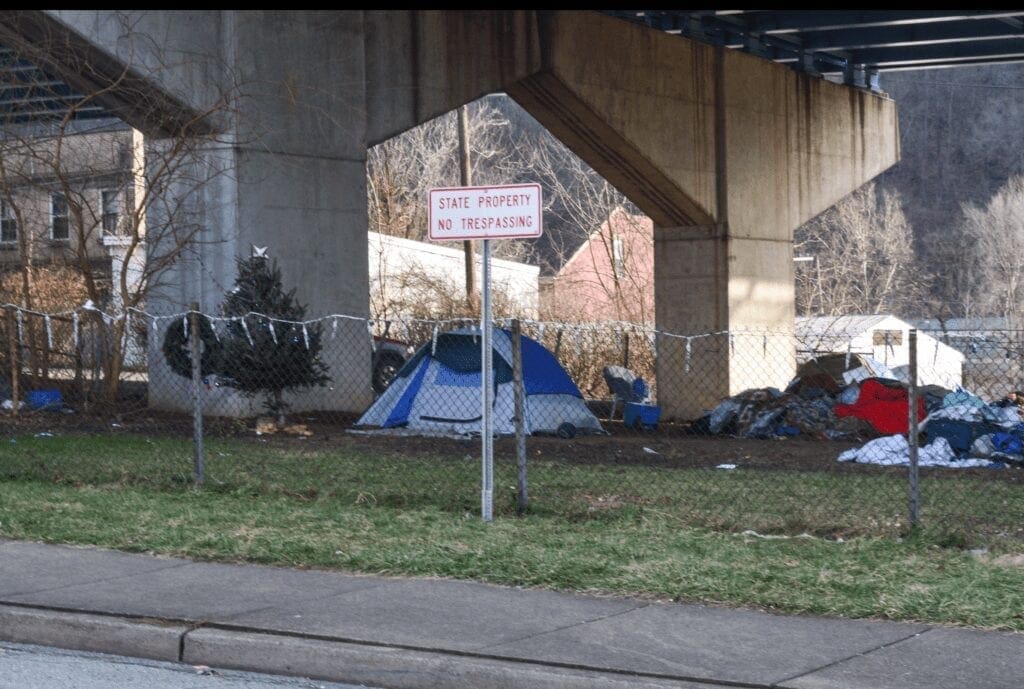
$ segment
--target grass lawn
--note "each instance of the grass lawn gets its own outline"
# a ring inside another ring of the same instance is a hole
[[[1017,483],[953,477],[924,477],[924,522],[943,526],[897,539],[905,524],[905,483],[897,473],[874,472],[834,474],[808,471],[750,471],[563,463],[538,458],[531,464],[532,511],[522,519],[513,518],[514,468],[506,459],[496,469],[496,522],[484,526],[477,517],[479,468],[474,448],[444,456],[407,455],[384,448],[372,451],[356,443],[301,450],[244,440],[215,440],[208,443],[208,483],[201,491],[189,487],[190,445],[187,441],[128,436],[19,438],[0,444],[0,537],[95,545],[216,560],[248,561],[393,574],[448,576],[500,583],[759,606],[787,612],[901,619],[1024,630],[1024,567],[1014,552],[1024,551],[1024,494]],[[989,554],[980,558],[962,550],[974,532],[956,529],[972,515],[984,518]],[[767,539],[741,532],[748,530],[796,537]]]

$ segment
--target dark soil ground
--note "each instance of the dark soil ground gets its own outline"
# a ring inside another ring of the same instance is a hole
[[[613,465],[676,468],[710,468],[729,463],[748,469],[848,473],[905,473],[907,469],[840,463],[835,460],[842,451],[858,446],[864,441],[840,441],[795,437],[766,440],[694,435],[686,424],[661,424],[656,430],[640,431],[624,427],[621,422],[601,419],[608,435],[579,436],[569,439],[533,435],[527,439],[528,458],[587,465]],[[352,414],[299,412],[289,415],[289,422],[305,425],[313,435],[304,437],[282,433],[256,435],[254,419],[208,418],[204,420],[205,437],[240,439],[298,453],[346,450],[369,454],[416,456],[480,456],[480,438],[427,437],[398,434],[351,432],[357,416]],[[0,434],[12,436],[47,432],[65,435],[124,434],[192,439],[192,420],[189,415],[154,411],[138,404],[116,409],[97,408],[84,412],[24,412],[16,417],[7,412],[0,413]],[[1024,483],[1024,470],[1011,466],[1004,470],[978,469],[922,469],[922,475],[967,476]],[[495,457],[501,462],[515,457],[515,439],[504,437],[495,441]]]

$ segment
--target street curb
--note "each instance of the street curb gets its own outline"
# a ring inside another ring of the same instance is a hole
[[[298,675],[315,679],[395,689],[708,689],[728,685],[681,681],[672,679],[548,666],[532,662],[520,662],[451,653],[426,651],[307,638],[269,633],[258,633],[209,628],[200,628],[187,633],[184,639],[182,661],[191,664],[278,674]]]
[[[122,655],[173,662],[179,662],[182,636],[190,629],[187,625],[101,615],[4,605],[0,604],[0,639],[13,642]]]
[[[548,665],[531,661],[520,661],[425,649],[415,649],[258,631],[205,627],[184,622],[60,610],[0,603],[0,641],[5,641],[272,674],[289,675],[392,689],[705,689],[750,685],[678,680],[673,678]]]

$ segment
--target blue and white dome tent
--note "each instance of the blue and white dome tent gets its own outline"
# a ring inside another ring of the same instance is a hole
[[[384,392],[359,419],[357,425],[384,428],[403,428],[428,434],[471,434],[481,432],[481,332],[476,327],[440,333],[434,342],[426,344],[409,360]],[[525,396],[525,426],[527,434],[548,433],[603,433],[602,426],[586,405],[579,390],[553,354],[538,342],[524,335],[521,339]],[[493,336],[495,396],[494,401],[494,430],[496,434],[514,434],[514,397],[512,363],[512,340],[510,331],[494,329]]]

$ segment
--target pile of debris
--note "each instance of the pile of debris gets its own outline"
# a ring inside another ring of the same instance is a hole
[[[929,408],[929,416],[918,426],[924,437],[918,460],[920,466],[942,466],[962,468],[979,467],[1001,467],[1007,464],[1024,465],[1024,419],[1021,407],[1024,396],[1013,392],[1000,402],[988,403],[963,389],[945,394],[941,400]],[[885,465],[901,465],[909,463],[909,445],[904,435],[891,435],[870,442],[861,447],[842,453],[838,460]]]
[[[803,435],[821,439],[862,439],[895,433],[906,433],[908,425],[909,395],[906,385],[897,380],[884,377],[889,371],[872,369],[870,360],[855,368],[847,369],[844,355],[826,357],[803,364],[797,371],[797,376],[784,391],[773,388],[747,390],[722,402],[706,416],[694,424],[694,432],[731,435],[749,438],[762,438]],[[926,401],[921,399],[918,418],[926,417]],[[939,394],[939,390],[932,390],[931,397]]]
[[[747,390],[722,402],[708,414],[693,424],[693,432],[763,439],[784,436],[804,436],[820,439],[841,439],[869,441],[861,447],[841,453],[839,461],[892,465],[906,464],[909,460],[909,389],[903,381],[881,377],[861,377],[859,372],[845,371],[839,380],[832,372],[804,365],[785,391],[769,388]],[[1012,393],[999,402],[989,403],[963,389],[951,390],[932,385],[919,387],[916,413],[922,438],[919,459],[920,466],[950,466],[959,467],[1002,466],[1006,463],[1024,464],[1024,393]]]
[[[785,393],[774,388],[747,390],[722,402],[708,415],[693,425],[694,432],[736,436],[747,438],[767,438],[781,436],[807,435],[818,438],[840,438],[866,430],[864,425],[856,421],[841,421],[835,414],[836,401],[833,395],[821,392],[821,388],[804,387],[804,392],[789,390]]]

